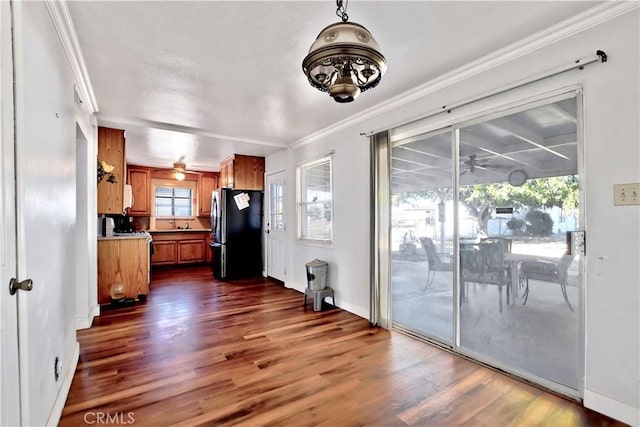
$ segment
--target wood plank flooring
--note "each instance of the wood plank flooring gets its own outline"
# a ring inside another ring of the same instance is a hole
[[[147,302],[133,307],[106,311],[95,320],[93,328],[77,332],[81,352],[78,366],[59,426],[95,424],[158,426],[180,425],[311,426],[604,426],[623,425],[579,405],[398,333],[370,327],[366,320],[336,308],[314,313],[312,304],[302,307],[303,295],[264,278],[229,282],[215,281],[207,267],[155,271]]]

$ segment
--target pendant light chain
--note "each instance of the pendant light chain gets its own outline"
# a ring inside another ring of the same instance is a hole
[[[342,0],[336,0],[337,7],[336,14],[337,16],[341,18],[343,22],[347,22],[349,18],[346,12],[348,4],[348,0],[345,0],[344,5]]]

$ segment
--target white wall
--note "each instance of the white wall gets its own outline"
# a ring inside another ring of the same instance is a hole
[[[613,207],[613,185],[617,183],[640,182],[639,85],[639,11],[635,10],[549,44],[524,53],[503,63],[495,61],[492,69],[443,87],[409,103],[402,103],[379,114],[368,114],[359,122],[332,133],[327,133],[290,150],[294,154],[289,161],[279,152],[267,158],[267,171],[274,165],[293,175],[296,163],[314,155],[334,150],[335,236],[333,248],[322,248],[301,244],[292,239],[289,251],[293,273],[285,285],[302,291],[305,286],[304,263],[316,257],[330,262],[330,286],[336,288],[337,305],[363,317],[368,317],[370,279],[369,274],[369,154],[368,139],[359,136],[360,132],[394,127],[450,104],[508,84],[570,63],[576,59],[594,55],[596,50],[602,49],[609,55],[608,63],[591,65],[506,94],[501,99],[522,99],[571,85],[580,85],[584,88],[585,146],[585,173],[582,177],[585,188],[585,216],[588,246],[585,258],[585,316],[586,338],[584,405],[631,424],[639,424],[640,336],[639,320],[640,298],[640,207]],[[487,100],[428,120],[430,126],[444,125],[495,106],[495,100]],[[295,230],[295,194],[290,194],[290,230]]]

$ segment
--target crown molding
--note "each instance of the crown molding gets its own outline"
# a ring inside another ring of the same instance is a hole
[[[640,2],[634,1],[604,1],[596,6],[518,41],[453,70],[412,89],[338,122],[291,143],[290,147],[305,145],[379,115],[388,111],[393,110],[448,87],[453,86],[463,81],[512,61],[540,49],[572,36],[624,14],[639,8]]]
[[[258,145],[286,148],[289,147],[284,143],[266,141],[262,141],[236,137],[227,135],[217,134],[204,129],[185,126],[162,122],[153,121],[144,119],[136,119],[103,115],[98,113],[97,117],[99,125],[118,128],[119,127],[133,127],[146,129],[150,128],[160,130],[182,133],[208,138]]]
[[[70,65],[76,84],[76,89],[80,97],[82,103],[92,115],[98,111],[98,105],[93,90],[74,26],[67,4],[65,0],[44,0],[56,29]]]

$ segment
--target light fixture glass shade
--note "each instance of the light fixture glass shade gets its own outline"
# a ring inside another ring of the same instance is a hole
[[[175,164],[174,162],[175,178],[176,180],[181,181],[185,179],[185,176],[186,164],[181,162],[176,162]]]
[[[379,83],[387,68],[387,63],[378,44],[367,29],[361,25],[350,22],[338,22],[327,27],[322,30],[310,48],[308,54],[304,59],[302,65],[303,70],[311,85],[321,91],[328,92],[338,102],[351,102],[363,91],[376,87]]]

